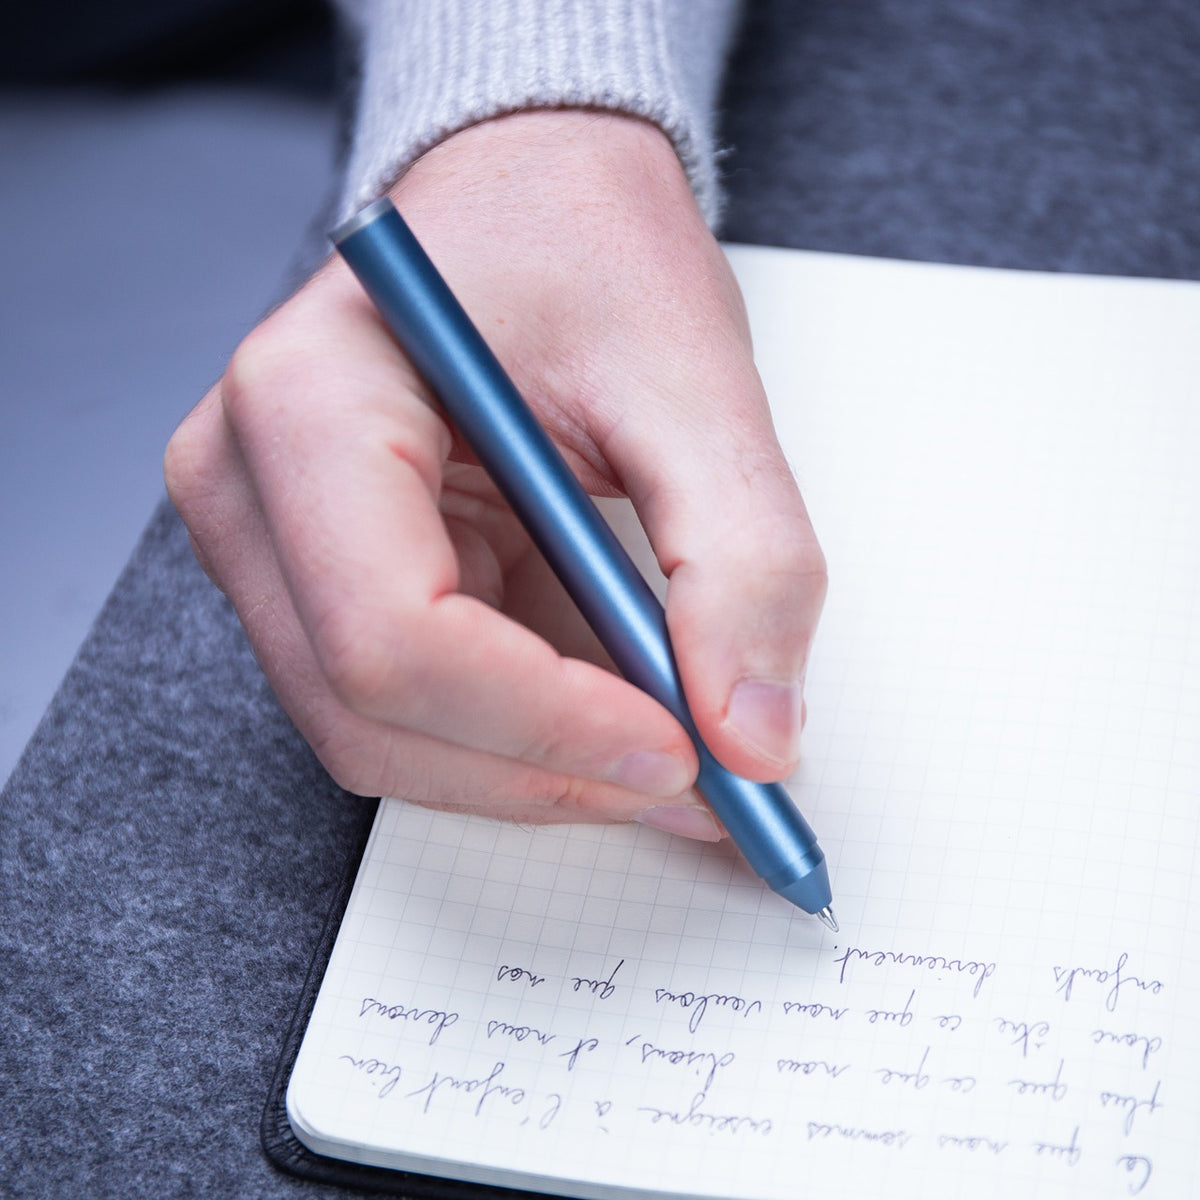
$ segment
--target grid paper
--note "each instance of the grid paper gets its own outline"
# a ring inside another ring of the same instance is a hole
[[[1200,397],[1189,368],[1200,309],[1198,286],[1044,276],[734,249],[777,422],[831,565],[831,589],[808,678],[804,764],[790,786],[827,852],[842,933],[833,936],[765,889],[728,846],[698,845],[641,828],[517,827],[387,801],[382,807],[288,1091],[293,1124],[312,1148],[364,1161],[583,1197],[675,1195],[757,1200],[889,1197],[1182,1197],[1197,1172],[1200,979],[1196,869],[1200,772]]]

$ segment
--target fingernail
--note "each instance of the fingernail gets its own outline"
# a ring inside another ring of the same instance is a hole
[[[697,840],[712,842],[722,840],[722,831],[712,814],[705,808],[693,806],[661,805],[646,809],[635,816],[634,820],[661,831]]]
[[[804,708],[801,685],[749,679],[744,679],[734,687],[726,714],[726,723],[745,744],[767,759],[785,765],[791,765],[798,758]]]
[[[608,780],[633,791],[651,795],[670,797],[678,796],[692,781],[691,773],[679,759],[665,753],[644,751],[630,754],[615,763],[608,774]]]

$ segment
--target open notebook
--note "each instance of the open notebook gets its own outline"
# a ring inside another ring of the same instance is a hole
[[[834,936],[765,889],[728,846],[706,847],[638,828],[518,828],[386,802],[379,815],[289,1084],[288,1113],[300,1139],[320,1154],[572,1197],[872,1198],[1193,1196],[1200,1164],[1200,825],[1200,285],[1019,274],[735,248],[768,392],[831,566],[831,588],[808,678],[804,765],[792,788],[828,854],[841,933]]]

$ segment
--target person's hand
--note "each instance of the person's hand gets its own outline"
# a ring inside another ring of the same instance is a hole
[[[696,755],[681,727],[657,703],[615,675],[518,524],[456,438],[345,265],[334,258],[243,341],[223,377],[174,434],[166,455],[166,480],[204,568],[233,603],[280,701],[336,780],[348,790],[530,821],[638,819],[692,837],[717,838],[722,832],[693,789]],[[667,617],[690,707],[708,746],[733,771],[759,780],[783,778],[797,762],[805,661],[824,595],[824,562],[772,430],[736,282],[696,206],[671,146],[657,129],[631,118],[568,111],[518,114],[470,128],[423,156],[391,191],[399,209],[589,490],[631,496],[668,582]]]

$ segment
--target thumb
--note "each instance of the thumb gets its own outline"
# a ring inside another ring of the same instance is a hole
[[[628,440],[612,453],[667,579],[667,621],[688,704],[702,739],[722,764],[737,774],[761,781],[782,779],[796,767],[805,712],[803,694],[806,667],[826,590],[826,565],[800,494],[774,432],[766,399],[747,352],[735,372],[704,373],[705,380],[723,377],[729,382],[705,396],[688,395],[686,406],[665,401],[641,407],[644,418],[627,426]]]

